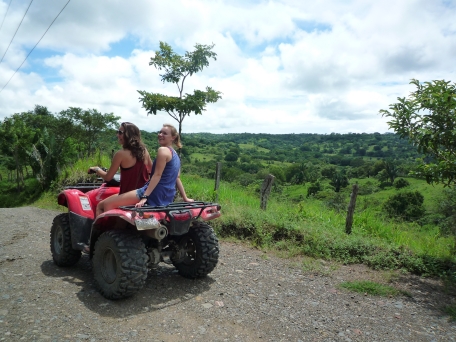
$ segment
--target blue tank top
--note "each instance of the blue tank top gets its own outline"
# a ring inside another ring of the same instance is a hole
[[[165,206],[173,202],[176,191],[176,181],[179,174],[180,168],[180,160],[177,154],[174,149],[170,148],[172,155],[172,159],[168,162],[167,162],[163,171],[162,176],[159,182],[150,195],[149,195],[146,203],[150,206]],[[154,173],[156,164],[156,160],[154,160],[150,178]],[[149,185],[150,179],[149,177],[149,181],[141,188],[145,191]]]

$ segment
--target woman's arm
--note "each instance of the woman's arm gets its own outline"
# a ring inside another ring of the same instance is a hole
[[[187,197],[184,187],[181,180],[180,179],[180,171],[176,180],[177,187],[179,192],[181,195],[181,196],[185,202],[194,202],[194,200]]]
[[[101,177],[104,181],[110,181],[118,170],[120,166],[121,162],[123,158],[123,151],[119,150],[114,155],[112,160],[111,165],[108,171],[104,171],[100,168],[96,166],[94,167],[90,167],[90,169],[94,170],[97,175]]]
[[[172,159],[172,155],[167,147],[160,147],[157,152],[157,156],[155,160],[155,168],[154,173],[151,178],[148,186],[144,193],[145,196],[149,196],[153,191],[159,182],[167,162]],[[146,203],[147,199],[143,198],[136,204],[136,207],[141,207]]]
[[[148,174],[150,174],[152,169],[152,161],[150,155],[146,149],[145,153],[146,152],[145,156],[144,161]]]

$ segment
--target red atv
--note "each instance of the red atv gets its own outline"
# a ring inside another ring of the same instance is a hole
[[[119,174],[114,180],[101,184],[81,183],[76,186],[67,188],[58,195],[58,204],[68,207],[68,213],[60,214],[54,218],[50,234],[50,247],[55,264],[62,267],[75,265],[79,260],[83,251],[87,250],[92,261],[94,276],[97,286],[104,297],[111,299],[117,299],[133,295],[144,286],[149,268],[156,268],[160,262],[172,263],[181,275],[188,278],[204,277],[216,267],[219,254],[219,244],[213,228],[205,222],[219,217],[221,207],[217,203],[201,202],[180,202],[161,207],[143,207],[125,206],[105,212],[95,219],[96,205],[102,200],[119,192]]]

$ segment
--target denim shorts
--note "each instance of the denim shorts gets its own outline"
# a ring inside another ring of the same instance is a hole
[[[146,189],[142,188],[136,190],[136,196],[139,198],[137,199],[141,199],[142,195],[143,197]]]

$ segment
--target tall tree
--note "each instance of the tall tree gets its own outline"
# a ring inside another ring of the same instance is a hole
[[[32,144],[35,133],[33,129],[26,124],[26,120],[24,120],[25,113],[21,114],[15,114],[4,119],[0,126],[0,149],[3,155],[13,158],[16,172],[17,189],[20,190],[24,184],[23,168],[26,167],[28,159],[28,150]]]
[[[407,139],[417,147],[418,151],[431,157],[429,162],[422,160],[417,173],[425,177],[428,183],[442,183],[446,185],[455,185],[456,181],[456,84],[443,80],[437,80],[421,83],[414,78],[410,83],[415,85],[417,90],[411,93],[408,98],[397,98],[398,102],[389,106],[389,110],[380,110],[381,114],[389,118],[388,125],[403,138]]]
[[[116,116],[112,113],[107,113],[103,114],[94,109],[81,110],[81,108],[71,107],[69,109],[61,111],[59,114],[60,124],[68,123],[67,135],[75,138],[85,145],[85,152],[88,157],[93,152],[97,143],[108,135],[113,134],[113,129],[117,128],[120,117]]]
[[[163,83],[167,82],[176,84],[179,94],[178,96],[169,96],[158,93],[150,93],[146,91],[137,90],[141,96],[139,99],[148,114],[152,114],[156,115],[158,111],[166,111],[179,125],[178,129],[180,136],[182,131],[182,125],[184,118],[192,113],[197,114],[202,114],[208,103],[214,103],[221,99],[221,92],[213,90],[211,87],[206,87],[206,91],[198,90],[194,90],[193,94],[184,93],[184,84],[187,77],[191,76],[195,73],[199,72],[209,65],[209,59],[216,59],[216,53],[212,51],[214,45],[207,45],[195,44],[195,51],[189,52],[187,51],[183,57],[172,50],[171,46],[164,42],[160,42],[160,50],[155,52],[155,56],[151,58],[149,65],[153,65],[157,70],[164,70],[164,73],[160,75]]]

